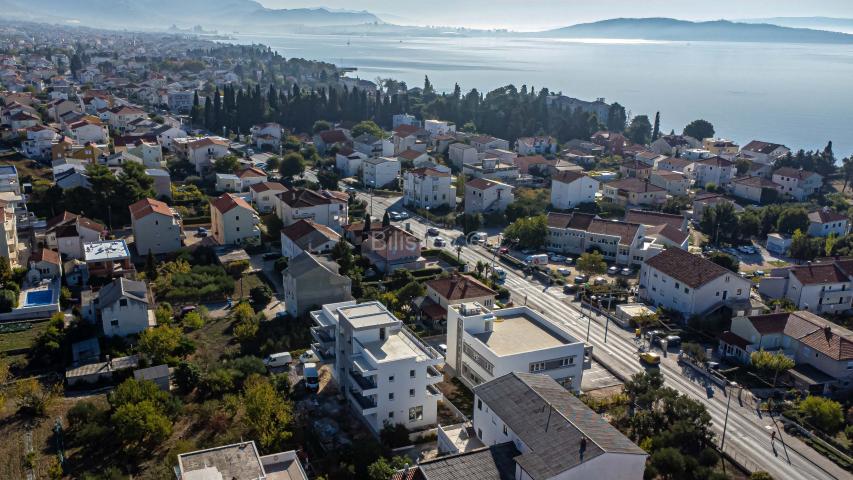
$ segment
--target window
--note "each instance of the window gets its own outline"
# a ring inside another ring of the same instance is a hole
[[[423,419],[423,406],[417,406],[409,409],[409,421],[415,421]]]
[[[126,307],[128,304],[128,300],[126,299],[120,299],[119,303],[121,307]]]
[[[482,400],[478,398],[477,405],[478,410],[482,410]],[[851,362],[848,366],[848,368],[853,368],[853,367],[850,367],[850,365],[853,365],[853,362]]]
[[[392,374],[392,376],[389,376],[388,379],[389,383],[393,383],[395,378]]]
[[[410,378],[415,378],[416,376],[416,371],[414,370],[410,370]]]
[[[541,371],[545,369],[545,362],[534,362],[536,363],[531,363],[529,369],[531,373]]]
[[[394,412],[392,411],[388,413],[388,418],[390,419],[394,418]]]
[[[503,427],[503,433],[504,435],[508,435],[508,430],[506,424],[504,424]]]
[[[235,216],[235,220],[238,221],[240,220],[240,217],[239,216]]]
[[[415,395],[415,389],[410,389],[409,391],[409,395],[410,397],[414,397]]]
[[[388,399],[390,400],[394,400],[394,393],[392,392],[388,394]]]
[[[119,325],[119,321],[117,320],[112,320],[111,322],[111,326],[117,327]]]

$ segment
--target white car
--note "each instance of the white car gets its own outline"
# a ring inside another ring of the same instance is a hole
[[[445,344],[439,344],[438,346],[438,350],[442,355],[446,355],[447,353],[447,345]]]
[[[612,275],[616,275],[619,271],[620,269],[616,266],[612,266],[607,269],[607,273]]]
[[[565,276],[567,276],[571,274],[571,270],[569,268],[561,267],[559,268],[557,268],[557,272],[562,275]]]
[[[551,254],[550,256],[549,254],[550,261],[556,263],[560,263],[565,262],[566,258],[565,256],[557,254]]]
[[[436,247],[444,247],[446,244],[446,240],[440,237],[436,237],[433,244]]]
[[[308,349],[299,356],[299,361],[301,364],[312,363],[316,363],[321,362],[319,358],[312,349]]]

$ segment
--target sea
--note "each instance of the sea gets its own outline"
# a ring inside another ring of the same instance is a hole
[[[690,121],[701,118],[713,123],[717,135],[744,144],[754,139],[784,144],[793,149],[822,149],[831,139],[837,158],[853,155],[853,45],[716,42],[670,42],[612,39],[565,39],[506,36],[465,36],[450,33],[438,36],[404,37],[382,35],[364,36],[285,34],[278,36],[237,35],[235,42],[266,44],[284,56],[320,60],[356,69],[351,75],[364,79],[392,78],[406,82],[409,87],[422,86],[426,75],[439,91],[451,91],[458,82],[464,93],[473,88],[485,92],[507,84],[543,88],[588,101],[603,97],[608,103],[619,102],[633,115],[661,115],[661,131],[680,131]]]

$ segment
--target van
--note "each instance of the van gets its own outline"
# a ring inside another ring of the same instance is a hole
[[[494,267],[493,272],[496,278],[500,281],[501,281],[505,280],[506,276],[506,272],[503,268],[499,267]]]
[[[269,368],[279,368],[286,367],[290,365],[292,361],[292,355],[288,352],[280,352],[271,354],[264,359],[264,364]]]
[[[303,377],[304,375],[305,385],[306,389],[313,391],[317,391],[319,388],[319,376],[317,367],[316,363],[305,363],[304,366]]]
[[[536,255],[531,255],[526,258],[526,263],[533,265],[546,265],[550,262],[547,254],[534,254]]]

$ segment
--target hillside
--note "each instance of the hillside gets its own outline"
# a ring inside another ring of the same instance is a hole
[[[740,23],[722,20],[702,22],[694,22],[665,18],[619,18],[596,22],[576,25],[543,32],[537,35],[570,38],[611,38],[671,41],[713,41],[746,42],[818,43],[853,43],[853,35],[836,32],[798,28],[793,28],[767,24]]]

